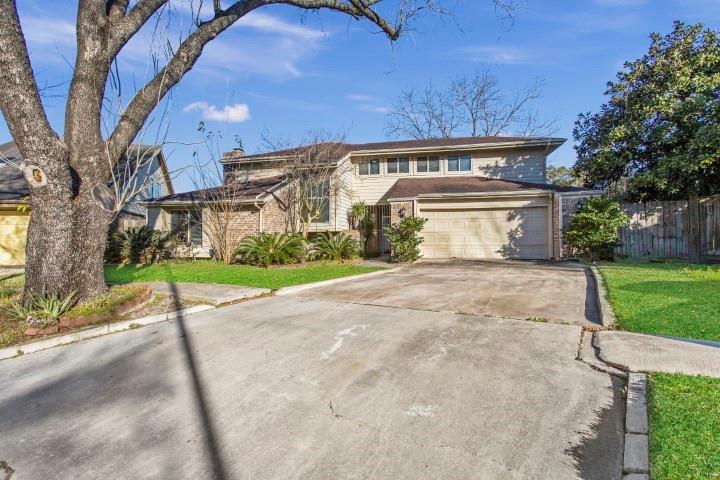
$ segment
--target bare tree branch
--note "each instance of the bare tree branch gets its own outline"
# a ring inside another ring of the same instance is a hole
[[[414,89],[405,89],[400,92],[394,108],[387,116],[386,131],[391,137],[408,136],[415,138],[437,138],[448,137],[460,132],[473,136],[521,135],[526,136],[550,135],[554,128],[555,120],[541,120],[538,111],[531,108],[532,103],[541,98],[543,84],[539,81],[525,91],[518,91],[509,96],[502,89],[495,75],[486,70],[477,72],[474,75],[454,78],[446,90],[435,89],[430,82],[420,96]]]
[[[54,145],[55,149],[62,147],[62,143],[50,126],[40,98],[39,91],[27,52],[27,48],[14,1],[10,0],[0,0],[0,92],[0,107],[10,130],[21,151],[26,158],[32,158],[41,150],[48,150]]]

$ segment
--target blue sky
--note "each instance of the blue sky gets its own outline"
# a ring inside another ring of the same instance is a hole
[[[570,140],[549,159],[555,165],[571,165],[574,160],[571,137],[573,123],[578,113],[599,108],[606,81],[612,79],[625,60],[637,58],[646,51],[650,32],[669,32],[675,19],[691,23],[701,22],[712,28],[720,28],[720,2],[716,0],[526,0],[513,24],[498,17],[490,0],[451,0],[442,2],[453,14],[442,18],[426,14],[415,23],[412,32],[392,45],[368,23],[351,21],[341,15],[327,12],[306,14],[287,6],[268,6],[253,13],[209,45],[201,59],[174,92],[168,106],[168,129],[149,128],[143,140],[150,144],[160,131],[167,132],[167,140],[186,143],[200,140],[196,125],[203,119],[208,129],[224,133],[220,150],[231,149],[238,135],[249,154],[262,149],[262,134],[300,140],[309,129],[325,129],[344,135],[350,143],[385,140],[384,127],[387,111],[403,86],[421,87],[429,80],[443,86],[453,77],[488,67],[497,75],[506,91],[527,88],[540,78],[545,82],[544,96],[536,105],[544,117],[557,119],[556,135]],[[44,99],[51,123],[62,132],[65,92],[74,59],[74,5],[69,2],[22,0],[19,4],[21,19],[31,52],[31,60],[41,85],[56,85]],[[147,77],[149,33],[144,32],[124,50],[119,66],[125,96]],[[172,171],[192,163],[193,147],[170,142],[165,148]],[[193,188],[186,171],[175,180],[177,191]],[[11,139],[4,122],[0,127],[0,143]],[[176,23],[187,22],[179,8]],[[396,2],[386,0],[388,7]]]

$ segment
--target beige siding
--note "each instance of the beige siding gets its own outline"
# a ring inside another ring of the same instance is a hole
[[[25,261],[25,251],[27,232],[30,216],[26,213],[11,210],[9,211],[0,211],[0,265],[23,265]]]
[[[266,163],[258,163],[256,164],[242,164],[233,166],[233,173],[238,180],[242,181],[247,181],[276,176],[283,174],[283,168]]]
[[[545,174],[546,156],[543,151],[533,150],[515,150],[501,152],[489,152],[485,151],[461,152],[465,154],[469,153],[472,158],[472,171],[459,173],[447,171],[447,153],[437,154],[440,158],[440,172],[434,173],[416,173],[414,158],[419,155],[410,155],[410,174],[386,174],[385,159],[388,155],[381,157],[353,157],[353,172],[352,195],[353,201],[363,200],[370,205],[386,202],[385,195],[399,178],[415,177],[420,178],[430,176],[438,177],[464,175],[469,176],[482,176],[539,183],[545,183]],[[380,175],[373,175],[361,176],[357,174],[357,163],[374,158],[381,158]],[[452,151],[451,156],[459,153]]]

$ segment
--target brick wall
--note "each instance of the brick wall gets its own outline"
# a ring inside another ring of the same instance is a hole
[[[278,201],[276,197],[272,196],[264,205],[262,209],[262,231],[270,233],[282,233],[291,231],[288,225],[286,225],[287,220],[286,213]]]
[[[405,217],[410,217],[414,216],[413,207],[413,202],[409,201],[405,202],[390,202],[390,221],[392,225],[399,223],[401,219],[401,211],[403,211]]]

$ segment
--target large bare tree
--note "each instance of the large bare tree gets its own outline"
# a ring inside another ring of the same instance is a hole
[[[339,12],[357,20],[367,19],[392,41],[399,37],[412,17],[421,10],[434,8],[433,0],[248,0],[229,2],[214,0],[212,14],[202,20],[199,7],[193,15],[193,26],[176,46],[168,47],[167,61],[147,83],[139,88],[110,129],[103,135],[103,110],[108,84],[118,55],[131,38],[168,8],[170,0],[78,0],[76,27],[76,56],[65,109],[64,131],[61,136],[52,129],[43,106],[19,19],[15,0],[0,0],[0,106],[11,133],[24,159],[24,169],[30,188],[32,213],[26,247],[26,293],[56,293],[64,295],[76,290],[83,300],[105,291],[102,263],[109,219],[114,214],[102,200],[102,186],[106,185],[116,164],[134,140],[157,105],[196,63],[206,45],[251,11],[270,4],[285,4],[308,10],[326,9]],[[380,12],[381,3],[389,7],[387,11],[394,19],[389,21]]]
[[[488,70],[481,70],[470,76],[463,76],[453,79],[446,89],[437,88],[431,81],[420,91],[414,88],[406,88],[401,91],[387,119],[386,134],[395,137],[408,136],[419,139],[436,138],[446,138],[456,135],[483,136],[507,135],[511,134],[523,136],[544,135],[550,134],[554,129],[554,120],[541,119],[533,104],[542,96],[542,82],[536,81],[529,89],[508,92],[502,88],[497,77]]]

